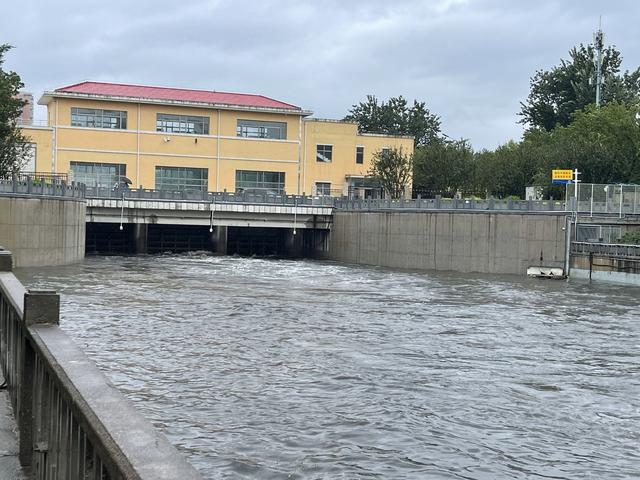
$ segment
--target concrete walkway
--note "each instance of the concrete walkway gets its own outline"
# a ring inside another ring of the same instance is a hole
[[[17,429],[12,410],[8,390],[0,390],[0,479],[5,480],[26,480],[30,478],[28,475],[20,466],[18,458],[18,446]],[[0,385],[5,381],[0,372]]]

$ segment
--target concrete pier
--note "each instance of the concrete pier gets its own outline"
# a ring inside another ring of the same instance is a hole
[[[84,200],[76,198],[35,197],[2,195],[0,199],[0,244],[13,252],[15,267],[49,266],[70,264],[79,262],[83,259],[85,250],[85,205]]]

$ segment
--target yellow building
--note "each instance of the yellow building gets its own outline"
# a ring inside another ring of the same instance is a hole
[[[127,177],[135,187],[168,190],[190,189],[216,191],[256,190],[314,195],[348,195],[361,197],[375,194],[376,190],[366,178],[373,154],[378,150],[401,147],[410,155],[413,151],[413,138],[358,133],[354,123],[310,118],[311,112],[290,104],[259,95],[92,82],[81,83],[45,92],[39,102],[48,108],[48,127],[23,127],[24,133],[30,137],[35,149],[35,170],[39,172],[70,173],[73,180],[92,186],[112,187],[120,177]]]

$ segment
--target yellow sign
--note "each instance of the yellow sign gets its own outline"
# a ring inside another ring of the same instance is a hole
[[[570,181],[573,180],[573,171],[571,170],[566,170],[562,169],[564,170],[552,170],[552,180],[566,180]]]

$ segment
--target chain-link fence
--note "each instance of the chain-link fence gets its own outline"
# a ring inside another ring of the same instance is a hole
[[[577,192],[577,209],[580,213],[599,214],[597,213],[618,214],[621,216],[627,214],[640,214],[640,185],[608,184],[568,184],[566,193],[567,203],[567,210],[572,211],[576,211],[576,190]]]

